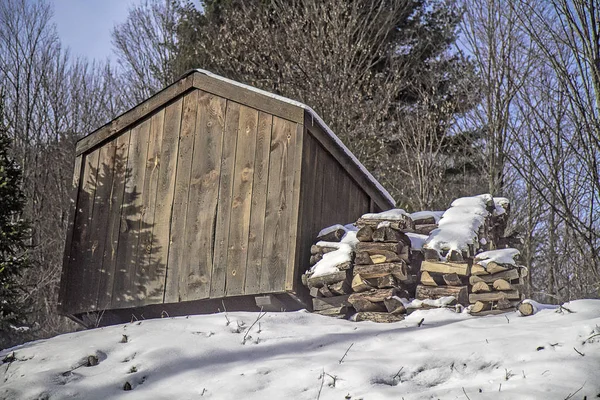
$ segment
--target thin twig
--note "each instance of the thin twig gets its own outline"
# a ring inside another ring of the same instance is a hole
[[[465,390],[463,386],[462,388],[463,392],[468,400],[470,400],[470,399]]]
[[[339,361],[339,364],[341,364],[351,348],[354,344],[353,342],[348,348],[342,357]]]
[[[574,347],[573,348],[579,355],[584,356],[586,355],[584,354],[579,351]]]
[[[247,330],[243,338],[242,344],[243,343],[245,343],[247,337],[253,326],[262,318],[266,315],[266,312],[263,313],[262,311],[262,307],[261,306],[261,310],[258,315],[256,319]]]
[[[397,373],[396,372],[396,376],[395,374],[392,379],[394,380],[399,377],[400,374],[403,369],[403,367],[401,367]]]
[[[564,305],[559,305],[559,310],[562,310],[560,311],[564,310],[568,312],[569,313],[574,313],[574,311],[570,310],[570,309],[563,306]]]
[[[228,315],[226,307],[224,302],[222,299],[222,303],[224,310],[224,315],[226,319],[227,323],[226,322],[226,326],[229,326],[231,322],[229,318],[228,319]]]
[[[582,344],[584,344],[589,340],[597,336],[600,336],[600,333],[595,333],[597,334],[594,334],[589,337],[582,342]]]
[[[324,367],[321,376],[321,384],[318,393],[317,400],[321,399],[320,398],[321,393],[324,383],[324,378],[325,376]]]
[[[570,392],[569,395],[563,400],[568,400],[572,398],[576,394],[580,391],[582,390],[585,385],[586,382],[584,382],[584,383],[578,390],[571,394]]]
[[[505,315],[504,315],[507,321],[507,323],[511,323],[510,322],[509,318]]]
[[[423,317],[418,323],[418,325],[416,326],[421,327],[422,323],[423,325],[424,319]]]

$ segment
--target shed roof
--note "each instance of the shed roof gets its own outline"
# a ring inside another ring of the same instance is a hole
[[[263,104],[251,104],[258,109],[276,114],[299,123],[304,123],[304,114],[307,113],[317,124],[321,126],[332,142],[361,172],[381,195],[392,204],[397,204],[388,192],[350,151],[312,108],[300,102],[278,95],[223,77],[202,69],[193,69],[188,71],[172,84],[166,88],[158,92],[145,101],[133,108],[123,113],[114,119],[78,141],[76,148],[77,156],[93,148],[150,113],[191,88],[205,90],[245,104],[249,93],[258,95],[263,100]],[[233,91],[227,89],[223,84],[241,89]]]

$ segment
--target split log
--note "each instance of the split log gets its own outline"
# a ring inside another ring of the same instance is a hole
[[[334,296],[334,295],[330,290],[327,284],[318,289],[319,296],[317,297],[322,297],[329,298]]]
[[[310,296],[316,298],[322,296],[319,293],[319,289],[315,287],[311,287],[309,290]]]
[[[485,268],[486,270],[489,274],[493,274],[509,270],[512,267],[505,266],[492,261],[488,262]]]
[[[487,275],[489,274],[486,269],[482,266],[478,264],[473,264],[470,271],[471,275],[479,276],[482,275]]]
[[[468,294],[468,290],[467,286],[451,286],[433,287],[421,285],[418,285],[416,289],[416,298],[421,300],[428,299],[438,299],[442,297],[449,296],[453,296],[457,302],[465,306],[469,304]]]
[[[421,270],[424,271],[442,273],[448,273],[446,274],[455,273],[461,276],[468,276],[469,272],[469,264],[465,263],[455,263],[435,261],[427,260],[427,259],[422,262],[421,266]]]
[[[379,224],[385,221],[389,226],[395,229],[404,230],[414,230],[414,223],[410,217],[411,216],[406,215],[403,219],[396,220],[392,220],[364,218],[362,217],[357,220],[356,225],[360,228],[365,226],[369,226],[375,229],[379,226]]]
[[[349,307],[345,306],[339,306],[341,307],[336,307],[322,310],[318,311],[314,311],[314,314],[322,315],[324,316],[340,318],[342,319],[346,317],[349,313]]]
[[[354,316],[355,321],[359,322],[364,321],[369,321],[379,323],[389,323],[402,321],[405,318],[401,315],[393,314],[385,312],[359,312]]]
[[[383,302],[385,298],[391,296],[392,290],[373,289],[367,292],[350,294],[348,301],[357,311],[387,311]]]
[[[489,275],[469,276],[469,283],[473,285],[477,282],[481,282],[492,283],[498,279],[503,279],[509,281],[515,280],[520,278],[520,274],[518,269],[514,268],[509,270]]]
[[[356,274],[352,280],[352,284],[351,284],[353,292],[363,292],[367,290],[373,289],[373,285],[372,287],[366,280],[364,280],[360,274]]]
[[[410,247],[410,240],[406,234],[400,231],[387,226],[377,228],[373,233],[372,238],[374,242],[388,242],[390,243],[401,242]]]
[[[504,291],[513,290],[513,288],[510,283],[503,279],[498,279],[493,282],[493,288],[498,291]]]
[[[417,219],[413,219],[413,221],[415,225],[415,230],[416,228],[416,226],[421,225],[433,225],[431,224],[437,225],[436,222],[435,217],[431,216],[425,216]]]
[[[311,246],[311,254],[316,254],[320,253],[323,254],[338,250],[337,249],[337,247],[321,246],[319,246],[315,244]]]
[[[424,285],[431,286],[437,286],[444,285],[444,281],[441,275],[433,273],[429,273],[428,271],[421,271],[420,283]]]
[[[394,277],[390,274],[381,277],[366,279],[366,280],[369,284],[377,288],[391,288],[395,287],[397,283]]]
[[[518,307],[519,312],[524,316],[530,316],[534,314],[535,313],[535,309],[533,305],[529,303],[521,303]]]
[[[476,301],[471,307],[470,312],[473,313],[478,313],[484,311],[491,310],[491,303],[487,302]]]
[[[435,261],[439,261],[440,259],[440,255],[438,251],[434,249],[424,248],[422,250],[424,254],[424,259],[426,260]]]
[[[396,294],[396,290],[393,287],[388,289],[372,289],[368,291],[360,293],[355,293],[350,295],[349,300],[352,304],[352,299],[364,299],[375,303],[382,302],[387,298],[394,296]]]
[[[318,262],[322,259],[323,255],[322,253],[312,254],[309,261],[311,266],[315,265]]]
[[[372,238],[373,232],[373,228],[370,226],[364,226],[358,230],[356,235],[357,239],[361,242],[370,242],[374,239]]]
[[[504,314],[515,310],[515,308],[512,308],[508,309],[495,309],[484,311],[483,311],[476,313],[471,312],[471,315],[480,316],[493,315]]]
[[[478,282],[472,286],[471,291],[473,293],[490,292],[491,290],[489,286],[484,282]]]
[[[420,225],[415,225],[415,233],[426,235],[429,235],[433,230],[438,228],[438,224],[418,224]]]
[[[347,280],[344,280],[344,281],[329,285],[329,289],[333,294],[337,296],[351,294],[352,292],[352,288],[350,284],[349,284]]]
[[[382,277],[390,274],[400,281],[404,281],[408,279],[408,276],[405,262],[399,262],[395,263],[386,263],[370,265],[355,265],[353,274],[359,274],[365,279]]]
[[[461,286],[465,285],[465,284],[461,278],[456,273],[452,273],[450,274],[443,274],[442,278],[446,284],[446,285],[453,286]]]
[[[499,309],[508,309],[514,306],[513,302],[510,301],[506,299],[502,299],[497,301],[496,306]]]
[[[348,301],[348,297],[351,295],[344,295],[342,296],[338,296],[327,298],[313,298],[312,300],[313,310],[317,311],[344,306],[349,307],[352,305]]]
[[[480,293],[474,294],[469,294],[469,301],[474,304],[477,301],[498,301],[504,299],[510,300],[513,299],[520,299],[521,297],[520,293],[516,290],[511,290],[513,291],[499,292]]]
[[[384,299],[384,304],[388,312],[394,314],[405,314],[406,310],[403,303],[396,296]]]
[[[363,251],[360,251],[356,252],[354,261],[355,265],[369,265],[373,264],[373,262],[370,256],[367,252]]]
[[[344,280],[348,277],[349,271],[339,271],[331,274],[323,275],[315,277],[310,276],[307,280],[307,285],[310,287],[314,287],[319,288],[325,285],[333,284]]]
[[[356,244],[355,249],[357,252],[364,251],[371,255],[372,254],[380,254],[381,251],[385,251],[390,252],[397,254],[401,254],[405,243],[400,242],[396,243],[372,242],[360,242]]]
[[[325,234],[320,236],[317,236],[317,240],[319,241],[336,242],[340,242],[346,233],[346,231],[341,225],[339,228],[331,230]]]
[[[450,250],[447,255],[447,260],[451,262],[457,263],[461,263],[465,262],[465,258],[464,258],[462,253],[455,250]]]
[[[349,261],[336,265],[336,268],[341,271],[345,271],[351,269],[353,265],[353,263]]]

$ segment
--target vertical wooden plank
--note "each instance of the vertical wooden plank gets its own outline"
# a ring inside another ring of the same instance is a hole
[[[91,235],[91,222],[93,210],[96,187],[96,178],[98,167],[99,149],[85,156],[82,180],[79,190],[77,208],[77,213],[75,221],[74,235],[69,272],[67,279],[67,296],[68,313],[76,313],[85,311],[84,296],[84,282],[87,278],[88,269],[87,267],[91,258],[91,248],[89,240]]]
[[[219,192],[215,232],[214,254],[210,293],[210,298],[221,297],[225,294],[225,282],[227,269],[226,265],[227,257],[232,198],[233,174],[240,113],[240,105],[231,101],[227,101],[225,121],[225,127],[222,148],[221,170],[219,186]]]
[[[71,258],[76,214],[79,189],[82,173],[82,165],[83,155],[80,155],[75,158],[73,175],[71,185],[69,212],[69,217],[63,259],[63,266],[61,274],[61,279],[58,304],[58,311],[61,313],[67,313],[68,305],[66,298],[70,263]]]
[[[213,246],[215,235],[215,220],[217,213],[217,207],[221,166],[221,154],[225,121],[226,99],[203,92],[199,92],[196,128],[187,214],[185,240],[186,240],[184,258],[181,265],[180,280],[180,296],[182,301],[204,299],[209,297],[210,291],[210,282],[213,266]]]
[[[272,115],[259,111],[258,127],[256,141],[255,163],[253,180],[252,199],[248,244],[247,268],[244,289],[244,294],[256,294],[260,293],[260,284],[262,264],[262,257],[267,190],[269,171],[269,160],[273,119]]]
[[[100,282],[103,278],[103,270],[102,266],[106,239],[106,232],[109,220],[108,218],[110,207],[110,198],[113,181],[115,155],[116,147],[116,139],[103,145],[99,150],[98,170],[96,176],[96,186],[91,224],[91,232],[89,244],[91,247],[91,252],[89,262],[86,268],[88,271],[86,278],[82,283],[83,302],[85,309],[91,311],[97,309]]]
[[[292,183],[288,189],[289,197],[291,202],[290,211],[289,244],[285,280],[285,289],[289,291],[294,290],[294,286],[298,281],[295,279],[298,272],[301,267],[296,261],[297,252],[301,251],[301,248],[297,241],[298,237],[299,223],[303,218],[300,205],[300,193],[302,177],[303,137],[304,126],[300,124],[296,124],[296,128],[288,150],[290,154],[288,161],[290,172],[293,176]]]
[[[226,295],[230,296],[243,294],[245,281],[251,208],[253,184],[254,165],[258,119],[258,111],[245,106],[240,106],[240,113],[233,179],[231,213],[228,244],[226,286]]]
[[[137,279],[136,275],[138,259],[138,250],[139,240],[142,233],[142,222],[141,218],[142,198],[147,152],[148,148],[149,120],[145,120],[131,129],[127,168],[125,174],[125,189],[121,211],[121,220],[117,258],[117,270],[113,287],[112,307],[119,308],[134,305],[137,298],[139,289],[136,284]]]
[[[159,161],[159,173],[157,186],[153,232],[153,237],[152,260],[155,270],[165,270],[165,281],[169,279],[168,277],[171,272],[169,268],[168,261],[170,248],[169,243],[171,224],[171,218],[175,189],[176,174],[179,146],[179,136],[181,125],[183,98],[180,98],[165,109],[161,149]]]
[[[274,117],[271,144],[267,201],[265,220],[265,231],[263,247],[263,269],[261,273],[261,291],[266,293],[284,291],[285,275],[288,252],[288,246],[290,219],[291,191],[293,187],[294,172],[292,168],[294,164],[294,153],[289,149],[295,145],[295,124],[289,121]]]
[[[314,208],[311,229],[311,234],[312,240],[315,240],[318,233],[323,227],[323,218],[322,214],[324,191],[324,178],[327,173],[325,169],[326,156],[325,151],[319,143],[315,140],[315,157],[316,170],[315,181]]]
[[[160,167],[160,160],[164,122],[165,110],[161,109],[151,117],[149,137],[144,179],[144,191],[142,195],[142,224],[144,228],[144,233],[139,242],[139,249],[140,255],[136,273],[139,279],[139,285],[143,285],[143,290],[140,290],[135,305],[157,304],[163,301],[165,282],[165,268],[154,260],[156,253],[160,253],[160,249],[154,238],[154,224]]]
[[[309,268],[310,248],[316,238],[313,235],[314,219],[320,215],[315,213],[316,183],[316,178],[319,173],[317,169],[318,164],[316,142],[305,128],[305,132],[303,141],[302,167],[300,201],[301,212],[299,218],[300,231],[298,241],[299,250],[297,250],[296,265],[305,272]]]
[[[113,162],[113,177],[109,197],[109,210],[107,213],[107,221],[105,245],[103,254],[102,271],[98,289],[97,310],[104,310],[111,307],[114,282],[117,266],[117,255],[121,222],[121,210],[124,196],[128,154],[129,154],[130,130],[115,139],[116,144]]]
[[[168,303],[179,302],[179,285],[183,254],[185,250],[185,234],[188,198],[193,151],[197,108],[198,92],[196,90],[184,96],[179,139],[179,149],[176,170],[175,189],[169,241],[170,245],[168,259],[169,272],[167,276],[164,301]]]

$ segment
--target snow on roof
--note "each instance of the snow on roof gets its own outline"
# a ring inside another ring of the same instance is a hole
[[[223,77],[202,69],[195,69],[194,71],[209,76],[213,78],[260,94],[301,108],[307,111],[311,116],[315,120],[320,124],[328,135],[336,144],[352,161],[385,198],[395,205],[396,202],[386,189],[381,185],[333,132],[315,111],[310,107],[300,102],[281,96]]]
[[[487,210],[487,204],[494,199],[488,194],[460,198],[453,201],[450,208],[445,212],[439,222],[439,228],[432,231],[424,246],[425,248],[434,249],[441,253],[453,250],[460,252],[464,250],[468,250],[468,246],[475,244],[478,240],[478,233],[479,229],[484,223],[486,217],[490,214]]]

